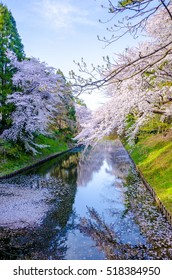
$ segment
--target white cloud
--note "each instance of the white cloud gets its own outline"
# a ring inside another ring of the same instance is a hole
[[[34,5],[34,9],[50,26],[55,28],[56,29],[74,29],[74,28],[77,24],[84,25],[96,25],[95,21],[89,18],[89,11],[84,10],[81,6],[77,5],[78,6],[74,5],[69,1],[51,0],[37,0]],[[81,0],[80,3],[82,3]]]

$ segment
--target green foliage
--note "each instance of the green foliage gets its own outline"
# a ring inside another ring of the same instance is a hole
[[[9,59],[7,58],[6,51],[9,50],[14,52],[19,60],[22,60],[24,57],[24,52],[20,37],[17,30],[16,23],[10,11],[1,2],[0,7],[0,114],[2,114],[2,118],[0,122],[0,131],[1,131],[10,125],[10,114],[14,107],[8,104],[6,104],[6,101],[7,95],[12,93],[12,91],[13,87],[11,78],[15,70],[11,68]]]
[[[168,60],[164,60],[163,63],[162,61],[158,68],[161,70],[163,70],[164,66],[168,65],[169,61]]]
[[[76,114],[75,109],[75,107],[74,106],[70,106],[68,110],[68,114],[70,119],[76,121],[76,117],[75,112]]]
[[[119,8],[120,7],[126,7],[132,5],[136,3],[142,2],[144,0],[121,0],[123,1],[118,1]]]
[[[123,1],[119,1],[118,5],[119,3],[119,7],[125,7],[129,5],[132,5],[133,4],[133,0],[121,0]]]
[[[14,52],[19,60],[20,60],[24,58],[24,52],[20,37],[18,33],[15,20],[12,15],[11,13],[5,5],[1,4],[0,5],[0,31],[1,37],[0,35],[1,54],[3,59],[5,60],[6,58],[5,53],[7,49],[8,49]]]
[[[19,159],[21,156],[22,150],[21,146],[17,145],[19,144],[14,144],[13,142],[1,140],[0,143],[0,154],[1,158],[5,159],[5,158],[9,159],[13,158],[11,159]]]
[[[43,156],[44,155],[52,153],[52,154],[57,152],[63,150],[67,149],[67,144],[64,140],[62,136],[62,135],[58,137],[49,137],[42,135],[38,135],[36,139],[36,143],[39,144],[47,145],[47,147],[43,149],[39,149],[39,150]]]
[[[23,167],[30,165],[41,159],[45,158],[45,157],[55,153],[63,151],[68,149],[68,145],[60,135],[58,135],[58,137],[51,138],[53,137],[49,137],[42,135],[40,135],[36,137],[36,143],[39,144],[43,144],[47,145],[47,147],[43,149],[39,149],[40,154],[38,154],[35,156],[29,153],[26,153],[25,151],[20,145],[14,144],[11,142],[0,140],[0,159],[1,157],[0,166],[0,176],[6,174],[8,174]]]
[[[58,118],[57,116],[57,121],[56,125],[62,134],[64,134],[64,137],[66,137],[67,135],[72,133],[72,137],[69,138],[75,137],[74,136],[75,133],[76,135],[76,120],[75,111],[74,102],[76,102],[72,92],[71,83],[66,81],[66,79],[63,73],[59,68],[57,71],[57,74],[61,75],[64,80],[65,85],[65,89],[63,93],[64,94],[63,105],[63,110],[62,117],[60,114]],[[68,136],[67,138],[68,141]]]
[[[126,129],[128,129],[133,126],[137,118],[136,115],[135,115],[131,113],[129,114],[128,115],[126,119],[125,125]]]
[[[169,130],[171,127],[171,122],[168,121],[168,119],[164,119],[164,121],[161,120],[161,116],[160,115],[156,115],[152,118],[150,118],[150,120],[144,125],[140,128],[140,130],[139,134],[140,138],[145,137],[145,135],[150,134],[154,134],[161,133],[165,135]]]
[[[75,97],[75,103],[79,105],[87,107],[86,106],[86,105],[83,99],[81,99],[77,97]]]
[[[146,77],[150,77],[151,75],[155,75],[156,71],[154,70],[148,70],[150,71],[145,71],[144,74]]]
[[[171,128],[172,126],[172,119],[169,117],[162,119],[161,115],[157,115],[159,114],[153,116],[155,117],[149,117],[149,118],[145,124],[141,126],[135,138],[135,144],[142,139],[143,139],[149,135],[153,134],[157,134],[161,133],[165,136]],[[123,136],[123,140],[125,144],[128,148],[129,150],[133,148],[127,144],[128,139],[127,132],[135,123],[136,119],[137,121],[137,115],[135,111],[135,114],[128,114],[125,125],[125,132]]]

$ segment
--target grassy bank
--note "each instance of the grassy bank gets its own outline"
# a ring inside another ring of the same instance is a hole
[[[136,164],[142,172],[144,176],[148,183],[152,186],[156,193],[163,203],[169,212],[172,214],[172,130],[168,130],[170,131],[164,136],[163,134],[154,134],[156,135],[150,134],[144,137],[140,138],[133,151],[132,150],[131,156]]]
[[[35,155],[33,155],[22,150],[21,146],[15,145],[15,146],[7,142],[2,145],[1,144],[0,156],[1,160],[0,161],[0,176],[2,176],[8,174],[26,166],[33,164],[39,160],[40,160],[52,154],[64,151],[68,149],[68,146],[65,139],[62,137],[51,138],[40,135],[37,139],[37,143],[40,144],[44,144],[49,146],[47,147],[42,149],[38,149],[39,154]]]

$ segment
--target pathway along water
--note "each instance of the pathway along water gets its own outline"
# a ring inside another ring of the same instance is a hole
[[[19,176],[1,181],[0,186],[0,258],[5,259],[94,259],[172,259],[172,228],[156,207],[151,196],[137,176],[129,157],[120,142],[116,141],[104,141],[99,143],[94,150],[90,150],[85,153],[75,150],[43,164],[39,167]]]

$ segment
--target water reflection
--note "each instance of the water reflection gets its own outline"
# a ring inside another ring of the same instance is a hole
[[[171,227],[157,210],[149,193],[143,186],[138,178],[127,184],[125,179],[131,168],[130,158],[118,140],[101,142],[92,150],[82,153],[78,150],[65,154],[40,166],[24,174],[7,180],[3,180],[0,184],[0,203],[1,207],[0,228],[1,249],[0,258],[5,259],[152,259],[172,259],[171,245],[172,239]]]
[[[126,152],[123,148],[120,142],[121,141],[116,140],[115,142],[111,141],[108,141],[100,142],[98,146],[94,146],[96,147],[92,150],[89,150],[80,157],[78,168],[78,175],[77,184],[80,186],[86,186],[92,179],[94,175],[94,173],[99,172],[99,171],[104,163],[105,161],[107,165],[106,172],[107,173],[108,173],[115,176],[115,180],[119,179],[123,180],[127,172],[130,165],[130,160]]]
[[[121,242],[118,232],[115,229],[114,225],[106,223],[106,221],[98,214],[94,208],[88,208],[89,218],[81,218],[79,226],[80,231],[89,236],[96,242],[96,246],[97,246],[103,250],[107,259],[111,260],[130,259],[147,259],[148,257],[147,253],[145,249],[146,247],[144,243],[142,244],[140,243],[133,245],[129,242],[125,243]]]

